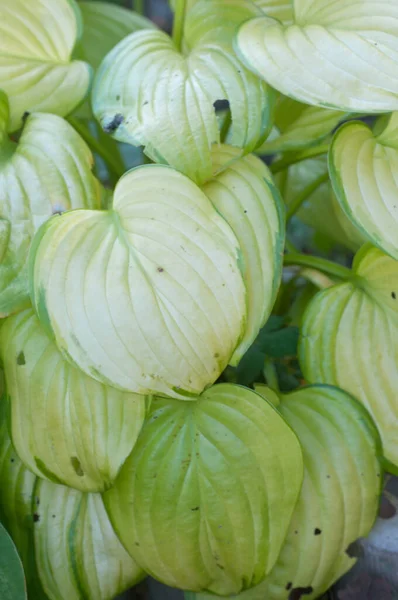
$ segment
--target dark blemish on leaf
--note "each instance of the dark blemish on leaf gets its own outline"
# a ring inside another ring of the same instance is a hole
[[[15,459],[13,458],[11,458],[10,462],[13,463],[15,462]]]
[[[313,592],[313,588],[310,586],[306,587],[301,587],[295,588],[290,592],[288,600],[299,600],[303,597],[302,596],[311,594]]]
[[[198,505],[197,507],[191,508],[191,511],[198,511],[200,507]]]
[[[17,361],[17,365],[22,366],[26,364],[25,356],[23,351],[22,351],[18,354],[17,358],[16,363]]]
[[[137,546],[139,546],[141,545],[137,542],[135,542],[136,547]]]
[[[225,568],[225,567],[218,563],[216,563],[216,566],[222,570],[226,569]]]
[[[149,104],[149,101],[145,101],[142,106],[145,106]]]
[[[29,111],[25,111],[23,114],[22,119],[23,124],[25,124],[25,123],[27,119],[30,115],[31,113]]]
[[[54,513],[52,516],[53,519],[57,517],[56,516]]]
[[[215,353],[214,356],[214,358],[219,358],[219,353]]]
[[[392,518],[397,514],[397,510],[396,508],[391,502],[386,495],[383,494],[381,498],[380,506],[379,511],[379,517],[382,519],[387,520]]]
[[[74,470],[79,477],[80,477],[84,476],[84,472],[81,466],[81,464],[77,457],[71,457],[71,463]]]
[[[120,95],[117,95],[116,97],[116,101],[119,101],[120,99]]]
[[[395,301],[396,297],[396,293],[394,291],[391,293],[391,296]]]
[[[345,551],[346,554],[351,558],[361,558],[364,556],[364,552],[363,548],[358,540],[356,540],[349,545]]]
[[[33,514],[33,519],[34,523],[39,522],[40,520],[40,516],[36,513]]]
[[[327,475],[326,478],[329,479],[332,477],[329,475]]]
[[[321,529],[317,528],[315,528],[314,531],[314,535],[317,536],[321,534],[322,533]]]
[[[40,504],[40,498],[38,497],[36,497],[35,501],[37,506],[41,505]]]
[[[244,210],[244,214],[247,214],[248,211],[246,210]]]
[[[285,588],[285,589],[289,591],[292,587],[293,583],[292,585],[292,582],[288,582]]]
[[[296,536],[298,534],[298,530],[295,530],[294,533]]]
[[[228,100],[224,99],[218,99],[220,100],[216,100],[213,104],[213,106],[216,112],[217,111],[227,110],[230,108],[230,104]]]
[[[157,271],[160,273],[164,272],[164,268],[160,267],[159,268],[158,266]]]
[[[114,117],[111,122],[104,126],[103,128],[106,133],[111,133],[115,132],[122,123],[123,123],[124,119],[123,115],[122,115],[118,113]]]

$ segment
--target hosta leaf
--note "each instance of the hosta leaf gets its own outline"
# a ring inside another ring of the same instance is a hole
[[[145,415],[145,397],[117,390],[99,383],[68,363],[62,356],[53,341],[49,338],[32,310],[27,310],[7,320],[0,330],[0,356],[4,366],[7,389],[11,407],[11,431],[13,443],[20,458],[29,469],[41,477],[85,491],[101,491],[111,486],[121,466],[131,451],[142,427]]]
[[[0,567],[0,593],[2,600],[25,600],[27,599],[24,575],[22,564],[15,546],[4,527],[0,524],[0,554],[1,558]]]
[[[34,516],[32,509],[32,497],[36,479],[35,475],[26,469],[16,454],[9,437],[6,419],[6,405],[5,398],[0,398],[0,405],[0,520],[4,525],[15,543],[23,563],[29,596],[33,600],[48,600],[41,586],[37,571],[34,552],[33,532]]]
[[[188,12],[185,29],[185,55],[178,51],[170,37],[159,31],[143,31],[132,34],[115,47],[102,63],[95,81],[93,95],[93,111],[104,129],[118,140],[145,147],[146,154],[156,162],[167,163],[181,171],[200,184],[211,176],[211,145],[221,139],[214,104],[221,100],[229,101],[232,123],[227,139],[228,143],[250,152],[265,138],[271,125],[272,95],[268,87],[242,65],[232,50],[232,40],[236,28],[243,20],[262,13],[254,4],[245,0],[201,0]]]
[[[273,566],[281,548],[301,484],[302,462],[300,447],[295,436],[274,408],[253,391],[229,383],[211,387],[195,402],[188,403],[158,398],[154,399],[149,417],[136,447],[123,468],[114,488],[104,494],[105,505],[116,530],[125,546],[141,566],[152,575],[171,586],[194,590],[206,589],[224,595],[238,592],[259,582]]]
[[[326,180],[309,195],[296,214],[297,219],[310,227],[324,239],[328,239],[355,252],[367,240],[361,231],[351,223],[340,207],[333,192],[330,182]],[[280,177],[279,186],[282,195],[288,208],[294,200],[298,196],[313,183],[324,174],[327,174],[327,164],[324,157],[306,160],[291,166],[286,173]],[[308,234],[305,241],[308,242]]]
[[[82,60],[87,62],[96,70],[100,65],[106,54],[112,50],[115,45],[132,32],[144,29],[152,29],[156,27],[150,20],[132,11],[109,2],[95,1],[88,2],[80,2],[79,7],[81,11],[83,20],[83,28],[82,37],[76,49],[75,54]]]
[[[278,20],[286,24],[292,22],[294,18],[293,1],[291,0],[254,0],[255,4],[262,9],[267,16]]]
[[[398,113],[393,113],[383,131],[376,136],[365,124],[358,122],[348,123],[339,129],[334,138],[329,155],[330,172],[334,188],[342,209],[351,220],[369,240],[396,259],[398,259],[398,139],[397,131]]]
[[[44,588],[50,599],[67,598],[71,600],[112,600],[118,594],[135,584],[144,577],[144,572],[140,569],[122,546],[109,521],[100,494],[85,494],[69,488],[38,479],[36,484],[33,502],[35,514],[34,538],[38,571]]]
[[[239,150],[226,146],[221,146],[213,151],[213,165],[215,173],[220,172],[202,188],[220,214],[224,217],[236,234],[241,248],[244,267],[244,276],[247,292],[247,306],[248,318],[245,334],[234,354],[231,363],[237,364],[256,337],[260,329],[267,321],[274,303],[281,279],[284,242],[284,214],[282,202],[268,169],[262,161],[252,155],[236,160],[239,156]],[[229,168],[222,170],[229,162]]]
[[[354,565],[356,559],[351,557],[349,548],[357,539],[368,534],[377,516],[382,477],[380,464],[381,444],[377,430],[370,418],[357,401],[341,390],[327,386],[310,386],[282,396],[279,410],[298,437],[302,447],[304,462],[304,481],[282,550],[275,566],[267,578],[256,587],[240,595],[240,600],[288,600],[299,598],[311,600],[317,598]],[[261,385],[264,397],[273,401],[274,395],[270,390]],[[196,600],[210,600],[210,595],[196,594]]]
[[[398,4],[393,0],[311,0],[293,0],[295,18],[293,24],[283,25],[268,17],[255,18],[243,24],[238,33],[237,42],[238,53],[252,70],[283,94],[309,104],[348,111],[385,112],[398,109]]]
[[[81,34],[81,16],[77,5],[74,0],[0,0],[0,86],[10,97],[11,112],[9,124],[9,128],[12,132],[20,127],[25,111],[36,111],[49,112],[64,116],[71,112],[84,98],[88,91],[91,75],[91,69],[87,63],[70,59],[75,45]]]
[[[268,139],[256,150],[257,154],[264,155],[287,151],[291,151],[314,145],[329,135],[333,130],[346,115],[347,113],[340,111],[326,109],[321,107],[311,106],[307,106],[289,98],[281,97],[277,105],[275,113],[275,124],[278,128],[280,132],[279,137]]]
[[[396,398],[396,391],[398,384],[398,262],[385,255],[379,250],[366,244],[356,255],[351,280],[332,287],[317,294],[311,302],[305,314],[299,350],[303,372],[307,381],[335,384],[359,399],[371,413],[381,433],[386,458],[394,465],[389,467],[396,470],[398,463],[398,406]]]
[[[51,220],[37,234],[31,256],[33,302],[39,317],[52,332],[59,347],[66,357],[95,379],[129,391],[144,393],[158,392],[182,398],[203,392],[204,387],[214,382],[225,367],[244,332],[246,312],[244,283],[240,272],[238,243],[232,231],[200,189],[186,177],[169,167],[150,165],[132,170],[121,179],[116,187],[112,210],[102,212],[90,211],[73,211]]]
[[[100,188],[98,182],[91,173],[93,158],[87,146],[70,125],[60,118],[54,115],[36,113],[27,117],[24,128],[18,143],[11,142],[6,134],[9,111],[7,97],[0,92],[0,316],[3,317],[30,304],[26,275],[26,260],[33,234],[44,221],[54,214],[73,208],[100,208]]]

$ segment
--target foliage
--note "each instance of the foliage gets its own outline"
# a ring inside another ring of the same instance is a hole
[[[357,561],[350,550],[357,539],[368,534],[376,518],[384,471],[398,473],[398,406],[396,397],[398,353],[397,136],[398,94],[398,7],[388,0],[172,0],[172,36],[148,18],[148,5],[141,1],[0,0],[0,481],[0,597],[9,599],[50,600],[110,600],[148,575],[183,590],[188,600],[230,596],[251,600],[316,599]]]

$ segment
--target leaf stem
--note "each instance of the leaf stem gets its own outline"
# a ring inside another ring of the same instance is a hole
[[[323,174],[304,188],[301,193],[297,195],[289,205],[288,204],[286,215],[286,221],[289,221],[307,199],[310,196],[324,183],[330,178],[328,172]]]
[[[124,171],[123,166],[118,158],[96,139],[89,129],[87,125],[80,120],[74,117],[69,117],[67,121],[71,124],[84,140],[93,152],[97,153],[105,162],[109,169],[118,180],[123,175]]]
[[[133,3],[134,11],[137,13],[141,15],[144,15],[145,13],[145,0],[134,0],[134,5]]]
[[[271,172],[275,174],[280,172],[284,170],[288,167],[292,165],[310,158],[318,156],[327,153],[329,149],[329,144],[321,144],[323,145],[316,146],[295,154],[286,156],[281,159],[274,162],[270,167]]]
[[[307,255],[299,253],[289,253],[284,256],[284,265],[289,266],[291,265],[309,267],[327,274],[333,277],[336,277],[343,280],[348,280],[352,278],[352,271],[348,268],[326,259],[310,255]]]
[[[275,366],[271,359],[267,356],[265,359],[263,371],[265,377],[269,388],[278,393],[280,391],[278,378]]]
[[[176,47],[178,51],[182,51],[181,50],[184,28],[186,13],[186,0],[176,0],[174,19],[172,33],[172,38]]]

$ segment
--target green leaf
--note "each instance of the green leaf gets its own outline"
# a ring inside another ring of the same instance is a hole
[[[285,24],[291,23],[293,21],[294,17],[293,3],[292,0],[254,0],[254,2],[258,7],[262,9],[267,16],[277,19]]]
[[[396,259],[398,259],[398,243],[397,239],[398,227],[398,138],[397,133],[398,113],[393,113],[380,133],[374,133],[361,122],[349,123],[340,128],[335,135],[329,154],[330,173],[336,195],[344,212],[366,238]]]
[[[341,209],[334,195],[330,182],[322,184],[313,192],[308,197],[296,213],[297,219],[310,227],[324,238],[328,239],[353,251],[357,250],[366,240],[365,236],[354,226]],[[306,160],[291,166],[279,179],[279,187],[288,209],[297,197],[320,176],[327,173],[327,163],[324,157]]]
[[[28,111],[36,111],[49,112],[64,116],[71,112],[85,97],[89,88],[92,70],[88,64],[70,59],[72,52],[81,34],[81,15],[75,0],[16,0],[10,3],[9,0],[0,0],[0,86],[9,96],[11,109],[9,130],[14,131],[21,126],[24,113]]]
[[[394,2],[381,2],[377,0],[335,0],[293,0],[294,23],[285,25],[267,17],[254,18],[243,24],[238,33],[236,47],[238,54],[251,69],[276,89],[286,95],[307,104],[353,112],[380,113],[398,109],[397,41],[398,35],[398,5]]]
[[[146,571],[168,585],[197,591],[204,589],[223,595],[237,593],[260,582],[276,561],[288,527],[301,485],[302,463],[300,447],[295,436],[273,407],[253,391],[231,384],[221,384],[208,389],[197,401],[190,403],[158,398],[154,399],[149,417],[136,447],[124,466],[115,486],[103,495],[111,519],[126,548]]]
[[[87,146],[74,130],[62,119],[54,115],[34,113],[26,118],[25,125],[18,143],[11,142],[6,134],[9,112],[9,105],[6,95],[0,92],[0,318],[29,306],[26,260],[32,237],[41,224],[54,214],[74,208],[99,208],[101,193],[99,183],[91,173],[93,158]]]
[[[260,334],[258,341],[259,348],[264,351],[265,354],[273,358],[281,358],[287,356],[293,356],[297,354],[297,350],[299,331],[297,327],[287,327],[276,332]]]
[[[301,444],[304,461],[304,481],[282,550],[273,569],[267,578],[256,587],[239,595],[239,600],[287,600],[300,597],[310,600],[317,598],[354,565],[357,559],[350,557],[349,547],[359,538],[368,535],[377,515],[382,481],[382,472],[380,463],[381,445],[377,429],[367,413],[351,396],[336,388],[320,385],[307,387],[286,395],[282,395],[278,409],[296,434]],[[187,600],[210,600],[215,597],[207,594],[186,595]],[[267,400],[273,400],[274,393],[262,385],[259,389]]]
[[[205,387],[215,381],[226,366],[244,332],[246,317],[246,292],[239,265],[239,246],[233,232],[201,190],[186,177],[167,166],[149,165],[129,171],[116,186],[112,211],[73,211],[48,221],[36,236],[31,256],[32,299],[39,317],[52,333],[61,352],[86,373],[98,380],[124,390],[145,394],[155,392],[185,399],[202,392]]]
[[[69,488],[38,479],[36,484],[33,502],[35,513],[34,533],[37,567],[44,588],[49,597],[54,599],[65,598],[72,600],[111,600],[144,578],[145,574],[123,548],[110,523],[100,494],[85,494]]]
[[[241,149],[245,153],[250,152],[264,140],[270,128],[274,95],[269,88],[242,65],[232,50],[232,40],[236,28],[243,20],[262,13],[255,5],[244,0],[204,0],[195,4],[186,19],[184,55],[178,51],[170,37],[161,31],[143,31],[132,34],[115,47],[102,63],[95,80],[93,94],[93,110],[103,129],[119,140],[135,145],[143,145],[147,155],[156,162],[169,164],[186,174],[199,184],[211,178],[211,145],[220,141],[219,126],[214,107],[219,100],[228,100],[233,121],[226,139],[228,143]]]
[[[398,386],[398,263],[375,248],[366,245],[356,254],[351,280],[332,287],[317,294],[311,302],[305,314],[299,349],[302,369],[307,381],[337,385],[359,399],[373,416],[381,434],[386,458],[393,464],[388,467],[396,471],[398,464],[398,448],[397,444],[398,426],[398,409],[396,399],[396,390]]]
[[[90,64],[94,70],[97,70],[105,56],[125,37],[133,32],[144,29],[154,29],[155,25],[148,19],[132,11],[108,2],[92,1],[87,2],[80,2],[79,7],[82,14],[83,22],[83,31],[81,39],[75,51],[75,55],[80,59]]]
[[[0,565],[0,596],[2,600],[23,600],[27,599],[24,575],[22,564],[15,547],[7,532],[0,522],[0,554],[1,558]]]
[[[69,364],[63,357],[49,338],[32,310],[28,310],[6,320],[0,331],[0,355],[4,368],[10,405],[12,441],[19,456],[28,468],[39,476],[84,491],[102,491],[111,486],[125,460],[132,450],[144,421],[145,413],[145,397],[120,391],[97,382]]]
[[[274,154],[274,153],[297,150],[315,145],[320,142],[329,135],[342,120],[347,116],[346,112],[330,110],[323,108],[311,106],[307,106],[284,96],[280,97],[275,110],[275,124],[281,134],[266,140],[260,147],[256,149],[256,153],[260,155]]]
[[[7,406],[4,396],[0,401],[0,520],[4,525],[12,538],[16,546],[23,563],[29,597],[33,600],[49,600],[41,586],[37,571],[34,552],[33,532],[34,518],[32,507],[32,498],[36,477],[23,466],[12,445],[8,432],[6,416],[7,416]]]
[[[247,312],[248,316],[245,333],[230,362],[236,365],[253,342],[262,326],[267,322],[278,292],[282,274],[285,228],[284,207],[278,191],[273,182],[269,171],[262,161],[251,155],[239,160],[239,150],[226,146],[221,146],[213,151],[213,165],[215,177],[202,188],[217,210],[229,224],[237,237],[242,253],[243,272],[247,293]]]

